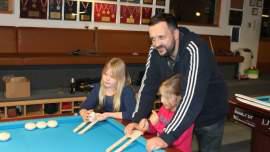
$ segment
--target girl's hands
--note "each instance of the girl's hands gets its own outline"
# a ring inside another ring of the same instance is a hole
[[[81,109],[80,112],[79,112],[83,120],[83,121],[87,122],[91,121],[91,122],[95,120],[100,121],[106,120],[107,118],[111,117],[110,113],[109,112],[101,113],[94,113],[94,111],[92,110]]]
[[[154,110],[152,110],[152,113],[149,119],[149,122],[150,120],[151,124],[156,125],[158,123],[159,119],[159,117],[156,111]]]
[[[158,149],[163,148],[167,148],[168,146],[168,145],[164,140],[159,137],[154,137],[152,138],[147,140],[146,146],[147,152],[151,152]]]
[[[132,134],[133,130],[137,129],[139,124],[134,122],[131,122],[133,123],[129,123],[125,128],[124,131],[126,135],[130,136]]]
[[[102,113],[96,113],[96,120],[101,121],[105,120],[110,117],[110,113],[106,112]]]
[[[89,120],[90,113],[94,111],[92,110],[81,109],[80,112],[79,112],[83,120],[83,121],[88,122]]]

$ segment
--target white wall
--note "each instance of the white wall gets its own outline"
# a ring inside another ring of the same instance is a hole
[[[251,50],[254,57],[252,60],[252,66],[256,66],[257,61],[258,49],[259,41],[260,37],[261,23],[262,8],[258,8],[258,15],[254,16],[253,14],[252,16],[252,8],[255,8],[249,6],[249,1],[251,0],[244,0],[243,12],[242,25],[238,27],[240,27],[240,32],[239,42],[232,42],[231,45],[231,50],[234,51],[238,50],[240,48],[247,48]],[[231,0],[222,0],[221,7],[220,19],[219,23],[219,27],[213,27],[191,26],[185,26],[196,32],[200,34],[204,34],[223,35],[229,35],[230,37],[232,30],[233,26],[228,25],[230,6],[230,1],[233,1]]]
[[[19,17],[20,15],[20,0],[13,0],[14,2],[14,10],[13,14],[0,14],[0,26],[20,26],[35,27],[39,27],[70,28],[75,28],[82,29],[86,28],[93,29],[97,27],[100,29],[113,29],[130,30],[143,31],[147,31],[148,26],[144,25],[139,25],[123,24],[119,24],[119,18],[121,17],[115,17],[117,18],[116,23],[102,23],[86,22],[78,21],[78,17],[77,16],[77,21],[52,20],[38,19],[24,19]],[[167,13],[169,10],[169,1],[166,1],[166,5],[165,10]],[[97,1],[100,3],[111,3],[115,4],[115,2],[106,1]],[[125,3],[129,5],[137,6],[140,4]],[[117,15],[119,15],[120,10],[118,6],[117,9]],[[82,0],[85,1],[89,1],[95,3],[95,0]],[[120,4],[119,0],[116,4]],[[92,8],[92,15],[94,14]],[[155,5],[154,7],[153,11],[155,9]],[[76,6],[79,8],[79,5]],[[152,14],[154,13],[152,10]],[[79,1],[81,0],[76,0]]]
[[[19,0],[14,0],[14,13],[12,14],[0,14],[0,26],[21,26],[40,27],[73,28],[85,28],[85,26],[88,26],[92,30],[95,26],[102,29],[113,29],[130,30],[147,31],[148,27],[149,26],[141,25],[133,25],[121,24],[99,23],[88,22],[72,21],[59,21],[55,20],[33,19],[23,19],[19,17],[19,11],[20,7]],[[227,23],[228,17],[229,4],[228,0],[222,0],[222,5],[220,18],[220,26],[218,27],[187,26],[188,27],[192,30],[200,34],[204,34],[225,35],[230,35],[230,28]],[[169,5],[169,0],[166,3],[166,5]],[[167,12],[168,11],[168,7],[166,7]]]
[[[240,30],[240,39],[239,43],[232,43],[231,46],[232,50],[235,50],[239,48],[247,48],[251,50],[254,57],[252,60],[252,66],[256,66],[257,60],[258,50],[260,35],[261,26],[261,22],[262,8],[258,8],[258,15],[254,16],[253,14],[252,16],[252,8],[255,8],[249,6],[249,0],[244,0],[243,18],[242,23]]]
[[[19,18],[19,0],[14,0],[15,4],[14,5],[14,14],[0,14],[0,26],[20,26],[41,27],[45,27],[68,28],[78,28],[82,29],[86,27],[86,26],[92,29],[95,27],[102,29],[109,29],[130,30],[143,31],[147,31],[148,27],[144,25],[130,25],[120,24],[98,23],[89,22],[69,21],[42,20],[38,19],[23,19]],[[261,15],[254,16],[250,13],[252,8],[249,5],[249,0],[244,0],[243,17],[242,24],[240,30],[240,39],[238,43],[231,43],[231,50],[235,51],[240,48],[247,48],[251,49],[254,55],[254,58],[252,62],[256,66],[259,37],[260,33]],[[185,26],[191,29],[191,30],[200,34],[223,35],[231,35],[232,26],[228,26],[228,22],[230,7],[230,0],[221,0],[221,9],[219,25],[218,27],[202,26]],[[259,13],[260,15],[263,9],[259,9]],[[169,7],[166,7],[167,12]],[[167,5],[169,4],[167,0]]]

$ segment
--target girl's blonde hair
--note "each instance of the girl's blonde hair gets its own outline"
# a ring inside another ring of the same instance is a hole
[[[179,96],[181,96],[181,76],[180,74],[176,74],[174,75],[162,82],[160,87],[159,89],[159,93],[158,93],[160,96],[162,91],[163,95],[168,96],[174,95]],[[178,102],[180,102],[179,100]]]
[[[117,80],[116,85],[117,85],[113,99],[113,107],[114,111],[120,111],[121,97],[122,91],[125,85],[127,85],[131,83],[131,80],[129,75],[126,69],[126,66],[123,60],[119,58],[112,58],[106,63],[102,71],[102,75],[109,69],[111,69],[112,73],[112,77]],[[100,108],[103,107],[104,103],[105,94],[105,90],[104,86],[103,77],[101,79],[99,95],[99,106]]]

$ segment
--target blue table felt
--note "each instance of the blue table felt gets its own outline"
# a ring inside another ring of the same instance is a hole
[[[7,141],[0,141],[0,151],[3,152],[79,152],[103,152],[111,145],[119,139],[124,136],[123,130],[124,126],[117,121],[113,119],[109,119],[98,123],[92,128],[83,135],[73,133],[73,129],[83,121],[79,116],[66,116],[64,117],[51,118],[41,119],[36,119],[21,121],[8,122],[4,122],[0,123],[0,132],[8,132],[11,134],[11,138]],[[36,129],[31,131],[26,130],[24,127],[25,123],[30,122],[47,121],[50,120],[57,120],[59,125],[55,128]],[[142,136],[128,147],[123,151],[130,152],[142,152],[146,151],[145,146],[146,141]],[[164,150],[157,150],[157,152],[161,152]]]

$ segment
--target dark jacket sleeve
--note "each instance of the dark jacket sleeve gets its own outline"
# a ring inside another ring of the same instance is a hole
[[[81,109],[93,109],[97,106],[98,102],[98,98],[100,87],[100,85],[98,84],[94,84],[94,88],[92,89],[90,93],[86,99],[80,106]]]
[[[123,119],[127,120],[131,120],[132,118],[132,114],[134,111],[136,103],[136,101],[134,93],[131,87],[127,86],[125,87],[124,87],[121,97],[121,107],[122,115]]]
[[[207,88],[208,88],[209,78],[210,80],[212,66],[214,65],[214,61],[211,56],[211,52],[209,52],[207,45],[202,45],[191,40],[184,48],[186,50],[180,50],[189,52],[184,59],[185,65],[185,69],[183,73],[181,73],[183,76],[182,85],[182,89],[183,93],[182,100],[177,109],[174,116],[170,122],[166,127],[163,135],[159,136],[169,144],[176,140],[188,127],[190,127],[200,113],[203,106]]]
[[[138,122],[143,118],[147,118],[151,111],[153,106],[153,102],[155,98],[156,93],[160,84],[161,80],[160,72],[157,70],[159,70],[159,66],[156,62],[155,57],[157,57],[155,50],[152,49],[154,48],[150,48],[150,49],[146,65],[145,70],[144,76],[143,76],[140,88],[138,93],[136,106],[135,110],[133,114],[133,120],[134,122]]]

